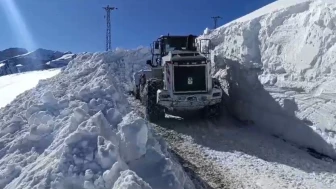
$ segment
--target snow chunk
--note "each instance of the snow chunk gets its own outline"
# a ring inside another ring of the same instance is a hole
[[[129,116],[133,116],[129,114],[128,116],[124,117],[124,121],[120,123],[119,127],[120,129],[118,134],[120,137],[120,151],[121,155],[126,162],[132,161],[139,158],[145,154],[146,154],[147,133],[148,133],[147,125],[145,121],[145,120],[139,118],[135,120],[134,120],[130,123],[131,118],[127,117]]]
[[[204,35],[208,35],[214,30],[207,28],[206,28],[203,33]]]
[[[43,103],[48,106],[56,106],[58,102],[56,98],[54,96],[50,91],[48,91],[42,95],[41,99],[42,103]]]
[[[109,168],[116,162],[117,156],[116,158],[117,154],[116,146],[111,143],[112,142],[107,141],[102,137],[98,137],[98,147],[97,160],[102,168],[105,169]]]
[[[137,176],[135,172],[128,170],[121,172],[121,175],[115,183],[113,187],[113,189],[152,189],[150,186],[139,177]]]
[[[120,176],[120,173],[123,171],[128,169],[128,166],[122,161],[117,161],[119,162],[114,163],[111,169],[104,172],[103,174],[103,178],[105,182],[105,184],[107,188],[111,188]]]
[[[119,111],[114,108],[110,108],[112,109],[107,110],[107,118],[110,124],[114,126],[115,126],[121,122],[122,120],[122,116]]]
[[[4,170],[0,171],[0,188],[3,188],[9,183],[13,180],[20,175],[21,171],[21,168],[16,166],[12,164],[9,164]]]

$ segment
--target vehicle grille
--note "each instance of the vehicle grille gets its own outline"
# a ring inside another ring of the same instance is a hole
[[[173,92],[206,92],[206,67],[202,65],[203,66],[189,66],[191,67],[185,66],[174,66],[174,81],[175,91]]]

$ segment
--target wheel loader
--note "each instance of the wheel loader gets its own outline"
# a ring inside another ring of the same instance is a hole
[[[210,49],[209,51],[210,39],[197,40],[197,36],[193,35],[179,36],[168,35],[159,37],[151,46],[152,59],[145,62],[150,66],[150,70],[144,70],[134,73],[133,78],[134,82],[134,95],[146,106],[146,118],[150,121],[157,121],[164,118],[166,112],[202,110],[204,116],[208,118],[218,116],[221,110],[222,90],[219,81],[212,77],[211,72]]]

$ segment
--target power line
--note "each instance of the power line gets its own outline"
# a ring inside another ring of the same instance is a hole
[[[105,8],[106,14],[105,16],[106,20],[106,51],[109,51],[111,48],[111,12],[112,10],[116,10],[119,8],[114,7],[110,7],[108,4],[107,7],[103,7],[104,10]]]
[[[215,17],[211,17],[214,21],[214,29],[218,28],[217,27],[217,23],[218,19],[222,19],[222,17],[218,16],[213,16]]]

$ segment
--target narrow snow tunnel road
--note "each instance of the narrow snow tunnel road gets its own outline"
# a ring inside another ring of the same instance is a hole
[[[219,120],[211,122],[199,119],[195,119],[182,120],[168,115],[167,118],[154,126],[155,131],[166,140],[171,149],[177,156],[188,173],[192,172],[198,181],[202,182],[199,188],[270,188],[274,189],[279,188],[317,188],[321,189],[336,188],[336,164],[315,158],[303,150],[302,150],[268,134],[262,132],[252,126],[244,126],[229,117],[224,117]],[[138,102],[132,102],[136,109],[143,109]]]

